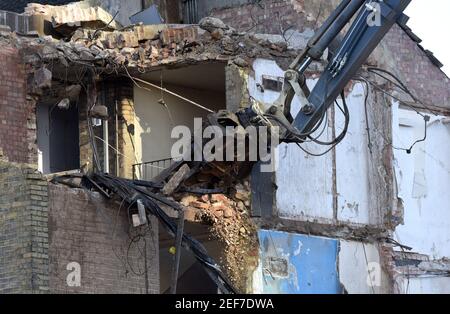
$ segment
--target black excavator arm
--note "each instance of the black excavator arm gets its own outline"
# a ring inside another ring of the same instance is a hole
[[[323,117],[328,108],[334,102],[383,38],[396,22],[405,23],[408,18],[403,12],[412,0],[343,0],[321,27],[309,41],[306,48],[293,62],[285,73],[283,89],[277,101],[272,104],[256,104],[250,108],[238,114],[239,119],[248,122],[255,118],[254,121],[266,121],[270,119],[277,122],[282,131],[281,137],[284,142],[303,142]],[[310,91],[306,84],[305,71],[312,62],[320,60],[325,51],[353,19],[352,23],[314,88]],[[294,97],[298,97],[302,108],[294,120],[290,113],[290,106]]]

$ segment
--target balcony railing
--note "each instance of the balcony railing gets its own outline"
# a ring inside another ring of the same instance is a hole
[[[142,180],[149,181],[156,177],[164,170],[170,167],[174,162],[172,158],[165,158],[167,159],[162,159],[133,165],[133,178]]]
[[[186,24],[195,24],[199,22],[198,7],[198,1],[196,0],[185,0],[183,1],[184,5],[184,19]]]

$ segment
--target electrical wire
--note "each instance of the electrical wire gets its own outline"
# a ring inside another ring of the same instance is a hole
[[[325,142],[318,140],[318,137],[312,139],[311,135],[314,131],[307,134],[303,135],[309,138],[317,144],[324,146],[332,146],[323,153],[314,153],[309,151],[300,145],[300,144],[305,142],[303,137],[298,132],[296,133],[290,131],[290,128],[287,128],[288,136],[287,138],[283,139],[284,141],[294,143],[303,151],[307,154],[316,157],[320,157],[325,155],[335,148],[344,139],[347,134],[350,121],[350,116],[348,106],[345,97],[344,93],[342,91],[341,96],[343,104],[343,109],[336,100],[335,102],[336,106],[337,106],[344,116],[345,120],[344,127],[342,131],[333,141],[329,142]],[[295,139],[292,141],[289,140],[289,136]],[[322,117],[326,116],[326,111]],[[319,121],[319,126],[321,124]]]
[[[117,194],[120,198],[125,198],[129,204],[133,204],[137,199],[141,200],[149,214],[156,216],[169,233],[174,236],[177,232],[177,226],[156,202],[150,193],[146,190],[132,183],[127,180],[118,178],[107,174],[94,173],[90,179],[93,180],[100,186],[104,187],[113,193]],[[215,261],[208,255],[206,250],[202,244],[187,234],[183,234],[182,243],[184,247],[191,251],[199,262],[204,266],[206,271],[224,293],[236,293],[236,290],[223,273]]]
[[[425,115],[419,111],[414,107],[398,98],[386,91],[375,83],[363,77],[359,77],[354,80],[356,80],[361,81],[371,85],[373,87],[387,96],[392,98],[393,99],[406,106],[414,111],[424,119],[424,137],[421,139],[416,140],[409,148],[403,148],[395,147],[391,141],[391,146],[396,150],[404,151],[410,154],[415,146],[420,143],[426,141],[428,134],[428,122],[430,121],[430,117],[427,115]]]

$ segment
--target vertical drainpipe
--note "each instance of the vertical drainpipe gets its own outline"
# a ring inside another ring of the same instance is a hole
[[[108,124],[108,120],[106,119],[102,121],[103,128],[104,146],[104,171],[105,173],[109,173],[110,172],[109,161],[109,144],[108,146],[109,140],[109,136],[108,129],[109,131]]]
[[[110,172],[109,159],[109,133],[108,122],[108,118],[102,120],[103,132],[103,144],[104,150],[103,148],[104,154],[104,170],[105,174]],[[106,93],[105,84],[106,83],[102,82],[102,97],[103,105],[106,106]]]
[[[116,154],[116,176],[119,177],[120,177],[120,173],[119,154],[119,127],[118,108],[118,103],[116,99],[115,104],[115,134]]]

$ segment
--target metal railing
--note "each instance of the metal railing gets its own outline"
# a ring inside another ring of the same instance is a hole
[[[185,0],[183,1],[184,7],[183,9],[184,13],[184,20],[185,24],[195,24],[199,22],[198,9],[198,1],[196,0]]]
[[[149,181],[156,177],[164,170],[170,167],[174,162],[172,158],[165,158],[167,159],[162,159],[133,165],[133,179],[138,179],[142,180]]]

